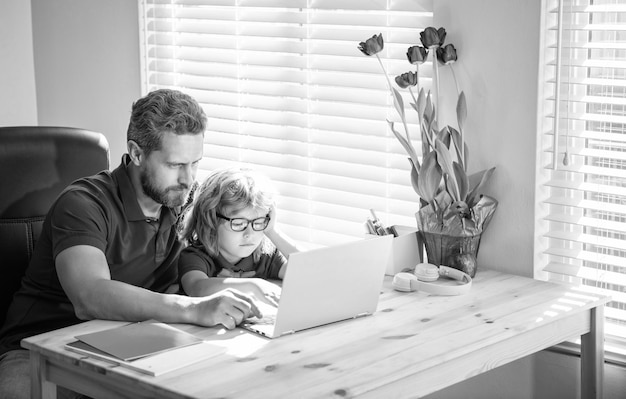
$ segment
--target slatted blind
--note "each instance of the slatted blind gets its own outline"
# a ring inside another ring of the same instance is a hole
[[[547,27],[545,40],[545,112],[540,140],[544,152],[538,190],[543,197],[540,205],[543,215],[537,230],[544,245],[544,264],[539,266],[551,280],[576,282],[608,291],[614,298],[605,311],[606,318],[607,350],[626,351],[626,0],[548,0],[545,20]]]
[[[199,179],[213,168],[234,164],[250,166],[267,174],[275,182],[280,194],[279,219],[285,231],[296,240],[324,245],[363,236],[363,223],[373,207],[385,223],[415,226],[414,214],[418,209],[418,197],[410,186],[409,167],[405,152],[388,128],[386,119],[397,119],[381,68],[375,58],[362,55],[357,43],[382,32],[386,43],[381,57],[391,77],[412,69],[406,58],[406,48],[419,43],[419,32],[432,24],[432,0],[140,0],[140,15],[144,92],[160,88],[177,88],[195,97],[203,106],[209,118]],[[430,68],[423,64],[420,83],[429,88]]]

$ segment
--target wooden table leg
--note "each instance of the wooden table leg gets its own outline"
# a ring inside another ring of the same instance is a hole
[[[56,385],[46,380],[46,368],[45,359],[37,352],[31,350],[30,355],[31,388],[31,399],[56,399],[57,389]]]
[[[590,332],[581,336],[581,399],[601,399],[603,395],[604,367],[604,307],[600,306],[595,308],[591,309],[590,326]]]

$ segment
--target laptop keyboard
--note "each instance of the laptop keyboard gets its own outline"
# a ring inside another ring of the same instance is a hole
[[[276,318],[276,314],[272,314],[268,315],[264,315],[261,319],[252,318],[254,319],[250,319],[247,321],[251,324],[258,325],[271,325],[275,324]]]
[[[259,309],[263,315],[261,318],[253,317],[247,319],[246,323],[253,325],[271,325],[275,324],[278,308],[262,302],[258,304]]]
[[[254,317],[247,320],[248,324],[261,325],[271,325],[275,324],[277,312],[278,308],[271,306],[266,305],[261,303],[260,309],[263,314],[263,318],[258,318]]]

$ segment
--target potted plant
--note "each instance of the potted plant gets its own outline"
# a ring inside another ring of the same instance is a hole
[[[421,45],[410,46],[407,51],[408,62],[416,66],[415,72],[411,71],[398,75],[394,79],[399,88],[408,90],[412,100],[410,107],[417,113],[421,143],[421,158],[419,158],[409,131],[403,97],[392,83],[378,54],[385,47],[382,34],[375,35],[358,45],[359,50],[367,56],[376,56],[383,70],[393,99],[394,106],[402,122],[402,132],[397,129],[394,123],[388,120],[390,129],[408,154],[412,187],[420,197],[420,206],[416,214],[417,226],[425,246],[429,262],[459,268],[474,277],[476,270],[476,258],[482,233],[489,223],[497,206],[497,200],[481,193],[484,186],[494,172],[495,167],[468,175],[467,170],[469,151],[464,139],[463,128],[467,113],[465,94],[457,89],[458,98],[456,106],[457,129],[449,125],[439,126],[439,68],[444,67],[452,68],[452,64],[457,60],[457,52],[452,44],[444,45],[446,34],[445,28],[429,27],[420,33]],[[434,95],[419,87],[419,65],[424,63],[432,54]]]

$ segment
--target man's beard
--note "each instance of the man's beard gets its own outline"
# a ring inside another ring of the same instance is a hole
[[[156,202],[167,207],[174,208],[182,206],[186,201],[189,194],[189,187],[183,184],[177,186],[173,186],[162,189],[155,186],[150,176],[144,168],[140,174],[140,181],[142,189],[146,195]]]

